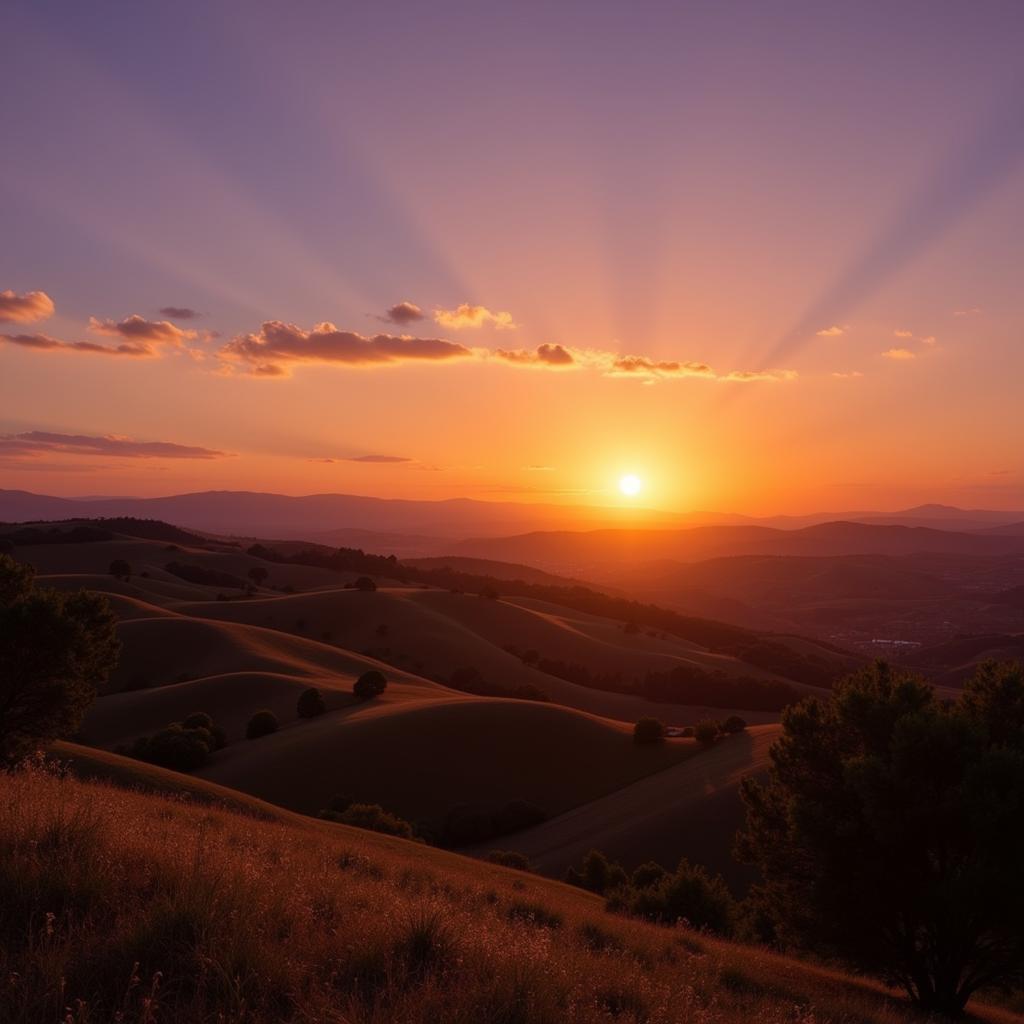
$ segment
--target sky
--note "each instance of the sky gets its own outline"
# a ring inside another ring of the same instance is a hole
[[[0,486],[61,495],[153,495],[211,489],[610,504],[765,514],[900,507],[932,501],[987,508],[1024,508],[1024,338],[1024,4],[961,2],[451,3],[7,2],[0,14],[0,84],[5,101],[0,201]],[[629,473],[644,483],[634,498],[616,486]]]

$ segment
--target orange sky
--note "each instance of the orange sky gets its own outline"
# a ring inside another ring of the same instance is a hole
[[[159,494],[214,488],[617,504],[617,478],[629,471],[646,482],[636,502],[672,510],[710,509],[754,514],[900,507],[932,500],[993,509],[1024,506],[1020,409],[1024,127],[1011,103],[1021,20],[943,11],[924,38],[916,18],[849,13],[838,24],[795,2],[785,25],[745,5],[742,41],[726,16],[649,10],[626,25],[623,10],[594,4],[529,27],[496,12],[463,13],[456,37],[436,19],[378,13],[319,12],[282,26],[259,4],[243,25],[186,4],[174,20],[155,10],[134,11],[108,35],[72,5],[15,5],[4,72],[50,82],[15,111],[0,186],[12,198],[0,260],[0,486],[57,494]],[[171,89],[163,66],[201,69]],[[272,39],[276,74],[260,65]],[[410,60],[431,52],[430,74]],[[346,61],[329,59],[344,38]]]

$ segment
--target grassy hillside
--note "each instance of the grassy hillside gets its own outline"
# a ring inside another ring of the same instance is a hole
[[[560,884],[343,826],[267,820],[178,798],[173,800],[34,770],[0,778],[0,1018],[9,1024],[92,1024],[116,1020],[122,1024],[385,1024],[561,1024],[774,1022],[892,1024],[913,1019],[885,990],[842,974],[678,929],[665,929],[608,915],[597,898]],[[982,1009],[978,1017],[991,1021],[1019,1021],[1008,1013]]]

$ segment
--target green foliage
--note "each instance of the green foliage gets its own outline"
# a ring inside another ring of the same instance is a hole
[[[747,822],[740,836],[739,853],[760,868],[765,882],[755,894],[759,910],[783,940],[837,954],[903,988],[914,1001],[929,1011],[958,1015],[974,991],[1024,982],[1024,889],[1019,880],[1024,857],[1024,674],[1019,666],[983,665],[958,701],[948,706],[938,701],[929,685],[879,664],[839,683],[827,703],[807,699],[784,713],[782,738],[772,747],[770,774],[765,782],[746,781]]]
[[[19,564],[7,555],[0,555],[0,764],[14,762],[55,739],[75,734],[84,714],[116,663],[120,650],[114,616],[105,598],[82,591],[67,593],[34,587],[32,568]]]
[[[662,722],[658,719],[647,717],[639,720],[635,723],[633,734],[634,743],[641,745],[648,745],[660,743],[665,739],[665,728]]]
[[[353,687],[353,693],[361,700],[368,700],[382,695],[387,685],[386,677],[379,670],[368,670],[357,679]]]
[[[300,718],[312,718],[324,714],[327,710],[326,704],[320,690],[314,687],[310,687],[301,693],[297,702],[297,713]]]
[[[246,728],[246,739],[252,739],[261,738],[276,732],[279,726],[278,719],[271,711],[264,709],[257,712],[250,718]]]

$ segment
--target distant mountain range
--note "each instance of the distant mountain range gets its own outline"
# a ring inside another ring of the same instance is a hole
[[[160,519],[188,528],[224,534],[300,539],[409,555],[458,554],[552,564],[552,558],[572,563],[587,558],[587,546],[605,552],[620,550],[630,558],[638,544],[650,557],[692,559],[738,554],[810,554],[901,553],[918,550],[980,553],[1016,550],[1014,538],[1024,539],[1024,511],[967,510],[941,505],[924,505],[896,512],[848,512],[759,518],[710,512],[673,513],[643,508],[497,502],[461,499],[418,501],[337,494],[295,496],[243,491],[212,491],[151,498],[121,497],[66,498],[0,489],[0,521],[15,522],[125,516]],[[928,532],[990,537],[988,541],[930,537]],[[505,537],[501,551],[479,543]],[[572,535],[587,531],[563,548],[563,535]],[[914,529],[914,533],[884,532],[884,528]],[[522,539],[524,534],[549,534],[548,538]],[[812,532],[826,523],[834,528],[824,532]],[[858,527],[878,527],[882,532],[866,532]],[[593,531],[612,531],[607,537],[596,536]],[[645,542],[642,534],[655,533]]]

